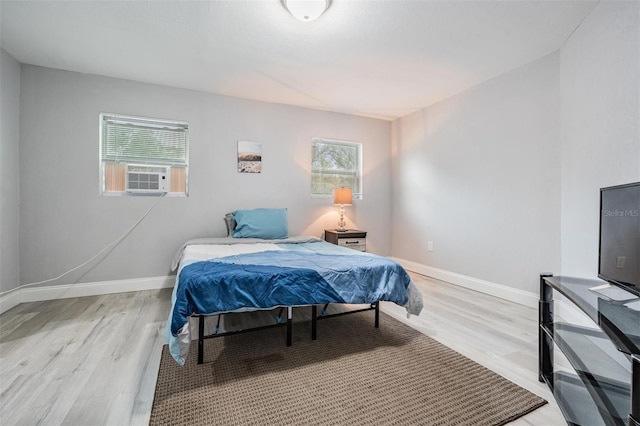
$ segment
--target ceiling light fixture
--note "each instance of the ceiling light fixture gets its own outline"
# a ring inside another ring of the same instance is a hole
[[[328,9],[331,4],[332,0],[281,0],[284,7],[296,18],[302,21],[307,22],[313,21],[323,14]]]

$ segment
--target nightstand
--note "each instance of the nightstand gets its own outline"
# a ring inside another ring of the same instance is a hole
[[[366,236],[367,232],[359,230],[349,230],[341,232],[334,229],[326,229],[324,232],[325,241],[341,246],[364,252],[366,251]]]

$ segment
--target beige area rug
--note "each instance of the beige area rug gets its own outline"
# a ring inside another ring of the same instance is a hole
[[[197,365],[197,342],[193,343],[185,368],[177,365],[164,345],[150,421],[151,425],[459,425],[503,425],[543,405],[546,401],[421,333],[382,313],[379,330],[373,327],[373,312],[365,312],[318,321],[318,340],[311,341],[309,323],[294,323],[294,345],[286,348],[284,327],[205,340],[205,364]]]

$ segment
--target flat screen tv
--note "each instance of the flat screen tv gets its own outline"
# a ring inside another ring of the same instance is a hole
[[[600,228],[598,277],[610,283],[623,287],[640,296],[640,182],[604,188],[600,189]]]

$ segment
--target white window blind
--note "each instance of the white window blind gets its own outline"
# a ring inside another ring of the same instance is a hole
[[[188,127],[187,123],[170,122],[130,117],[117,116],[102,114],[102,156],[103,160],[140,162],[145,163],[187,165],[187,147]]]
[[[171,188],[169,192],[187,194],[188,153],[189,124],[185,122],[162,120],[102,113],[100,117],[100,156],[102,171],[102,186],[103,192],[114,193],[125,193],[125,168],[127,164],[157,165],[170,166],[170,180]]]
[[[311,191],[313,196],[332,196],[334,188],[345,187],[352,188],[354,198],[362,198],[362,145],[358,143],[318,138],[313,138],[312,143],[312,174]]]

